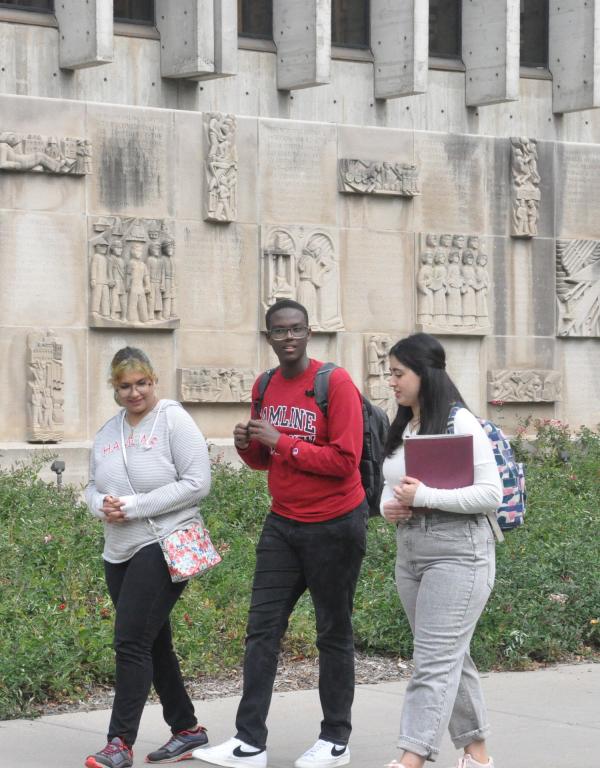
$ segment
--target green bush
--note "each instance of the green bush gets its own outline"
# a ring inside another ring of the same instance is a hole
[[[93,685],[111,682],[114,668],[111,645],[113,612],[104,584],[101,559],[102,528],[77,499],[77,491],[67,488],[61,492],[37,479],[38,464],[0,472],[0,557],[3,564],[0,595],[0,719],[21,716],[48,699],[82,698]],[[584,429],[575,440],[564,425],[553,422],[537,424],[538,437],[535,453],[523,439],[514,441],[527,460],[528,509],[525,527],[507,534],[506,543],[498,547],[496,588],[476,631],[471,652],[481,668],[521,669],[540,661],[549,662],[597,653],[600,648],[600,549],[598,531],[600,496],[600,434]],[[243,641],[254,560],[254,546],[270,502],[263,473],[216,463],[212,493],[201,508],[224,562],[206,575],[191,582],[173,613],[174,633],[185,676],[222,675],[239,667],[243,652]],[[356,646],[369,653],[411,655],[412,639],[392,582],[395,553],[394,527],[377,518],[369,523],[368,551],[355,599]],[[283,649],[293,656],[314,656],[314,622],[310,601],[304,596],[295,610]]]

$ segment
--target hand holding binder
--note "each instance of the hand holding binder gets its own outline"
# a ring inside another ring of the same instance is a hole
[[[404,443],[404,452],[406,471],[406,475],[417,479],[431,488],[449,489],[459,488],[474,485],[473,435],[442,434],[440,435],[418,435],[405,438]]]

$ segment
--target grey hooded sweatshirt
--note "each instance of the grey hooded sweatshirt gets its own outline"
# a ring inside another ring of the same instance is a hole
[[[124,408],[106,423],[96,434],[90,460],[90,479],[85,492],[86,500],[91,513],[100,519],[105,519],[101,509],[105,495],[118,497],[125,502],[123,509],[127,519],[122,523],[104,523],[105,536],[104,559],[112,563],[125,562],[144,546],[151,544],[177,530],[188,527],[192,522],[201,520],[197,503],[209,493],[211,483],[210,466],[206,441],[191,417],[178,402],[162,399],[133,430],[126,421]]]

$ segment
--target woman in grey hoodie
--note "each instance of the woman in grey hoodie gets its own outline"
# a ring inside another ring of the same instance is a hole
[[[129,768],[133,763],[133,748],[146,699],[153,683],[162,705],[164,718],[173,733],[169,741],[145,759],[151,763],[175,762],[191,755],[191,750],[207,743],[206,730],[197,723],[192,703],[185,689],[172,642],[169,616],[187,582],[172,583],[158,540],[199,520],[198,502],[210,491],[210,467],[206,442],[192,419],[178,402],[157,398],[156,389],[157,377],[147,356],[139,349],[125,347],[117,352],[112,360],[110,382],[114,389],[116,402],[123,407],[96,434],[90,462],[90,478],[86,491],[86,500],[91,513],[104,522],[105,540],[103,555],[107,586],[116,610],[114,644],[116,655],[115,694],[106,747],[85,759],[86,768]]]

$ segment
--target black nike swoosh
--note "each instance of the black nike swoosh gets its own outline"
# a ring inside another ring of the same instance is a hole
[[[255,751],[249,752],[243,751],[241,747],[239,746],[233,750],[233,755],[240,758],[247,757],[251,757],[260,754],[265,750],[259,749]]]
[[[337,757],[342,755],[346,750],[346,746],[338,747],[334,746],[331,751],[332,756]]]

